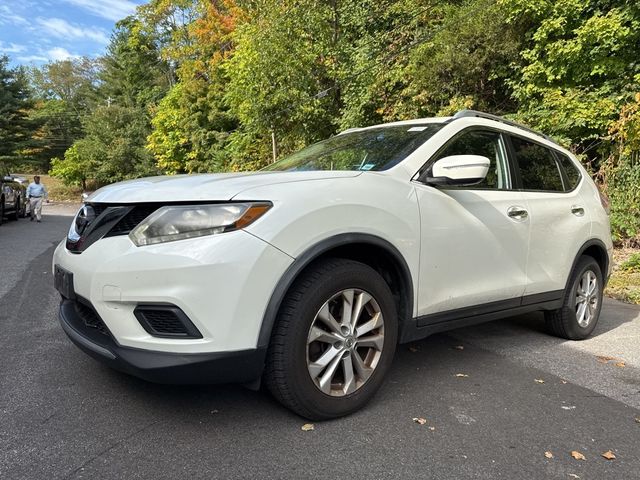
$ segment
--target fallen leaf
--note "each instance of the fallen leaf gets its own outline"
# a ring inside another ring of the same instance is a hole
[[[567,384],[568,382],[565,380],[561,380],[562,385],[563,384]]]
[[[458,377],[462,378],[465,377],[469,377],[469,375],[462,373],[458,373],[454,375],[456,376],[454,377]]]
[[[427,428],[431,431],[435,431],[435,427],[431,426],[430,426]]]
[[[623,361],[615,363],[616,368],[617,367],[621,367],[622,368],[626,366],[625,362]]]
[[[635,421],[636,423],[640,423],[640,417],[635,417]]]
[[[211,414],[218,414],[219,412],[219,410],[215,409],[211,411]]]
[[[464,346],[462,345],[457,345],[452,348],[459,350],[464,350]]]
[[[424,425],[428,422],[427,421],[425,418],[419,417],[414,417],[413,420],[414,422],[420,424],[420,425]]]
[[[575,406],[561,406],[562,409],[567,410],[572,410],[576,408]]]
[[[419,349],[415,347],[411,346],[408,349],[409,351],[414,353],[419,351]]]
[[[581,453],[577,451],[571,451],[570,455],[575,459],[578,460],[586,460],[585,456]]]
[[[554,458],[554,456],[551,451],[547,451],[544,453],[545,457],[549,459]]]
[[[308,423],[306,424],[304,424],[301,428],[302,431],[313,431],[315,427],[314,428],[314,424]]]
[[[615,360],[615,357],[607,356],[596,356],[598,362],[602,363],[606,363],[612,360]]]
[[[615,454],[610,450],[607,451],[601,454],[601,456],[608,460],[612,460],[616,458]]]
[[[570,477],[579,479],[580,477],[578,475],[571,473],[567,475]]]
[[[543,384],[546,382],[542,379],[535,379],[534,381],[539,384]]]

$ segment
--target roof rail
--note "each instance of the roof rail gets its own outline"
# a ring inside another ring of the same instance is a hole
[[[531,128],[496,115],[494,115],[478,111],[465,109],[457,112],[450,120],[453,121],[461,118],[470,117],[484,118],[498,122],[521,129],[539,136],[554,143],[558,143],[553,138]]]

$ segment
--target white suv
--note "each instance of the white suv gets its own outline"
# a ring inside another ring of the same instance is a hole
[[[602,305],[602,293],[609,273],[612,244],[605,200],[574,156],[544,136],[503,119],[478,112],[464,110],[453,117],[422,119],[349,130],[305,149],[259,172],[147,178],[108,186],[92,194],[74,220],[67,239],[58,246],[54,258],[56,286],[63,298],[59,316],[65,332],[83,351],[113,367],[151,381],[171,383],[242,382],[256,387],[262,378],[275,397],[298,414],[313,419],[337,417],[355,411],[374,395],[390,367],[397,344],[420,339],[439,331],[543,309],[551,333],[570,339],[583,339],[594,330]]]

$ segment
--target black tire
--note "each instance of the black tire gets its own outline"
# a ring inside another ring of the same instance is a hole
[[[283,300],[272,335],[267,355],[264,378],[266,386],[278,401],[298,414],[312,420],[325,420],[350,414],[361,408],[375,395],[392,363],[397,341],[397,314],[392,294],[385,280],[373,268],[361,263],[344,259],[327,259],[312,266],[297,279]],[[356,289],[369,293],[378,305],[384,320],[384,340],[379,359],[370,376],[354,392],[341,396],[331,396],[321,391],[312,378],[307,367],[307,338],[311,327],[322,306],[337,294],[348,289]]]
[[[603,294],[603,276],[599,265],[596,260],[589,256],[582,256],[577,263],[573,270],[564,296],[563,305],[560,309],[545,312],[545,318],[548,330],[552,335],[571,340],[581,340],[586,338],[592,333],[596,326],[602,306]],[[581,326],[578,320],[577,313],[577,293],[582,277],[589,271],[594,273],[597,283],[597,292],[594,296],[597,302],[593,312],[593,316],[587,325]]]
[[[4,200],[0,200],[0,225],[2,225],[4,221],[5,211]]]
[[[10,218],[13,220],[18,221],[20,217],[20,200],[18,199],[17,198],[14,211]]]

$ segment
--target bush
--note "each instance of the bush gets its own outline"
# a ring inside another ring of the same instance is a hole
[[[640,273],[640,253],[636,253],[631,255],[628,259],[621,264],[619,268],[622,271],[633,273]]]

